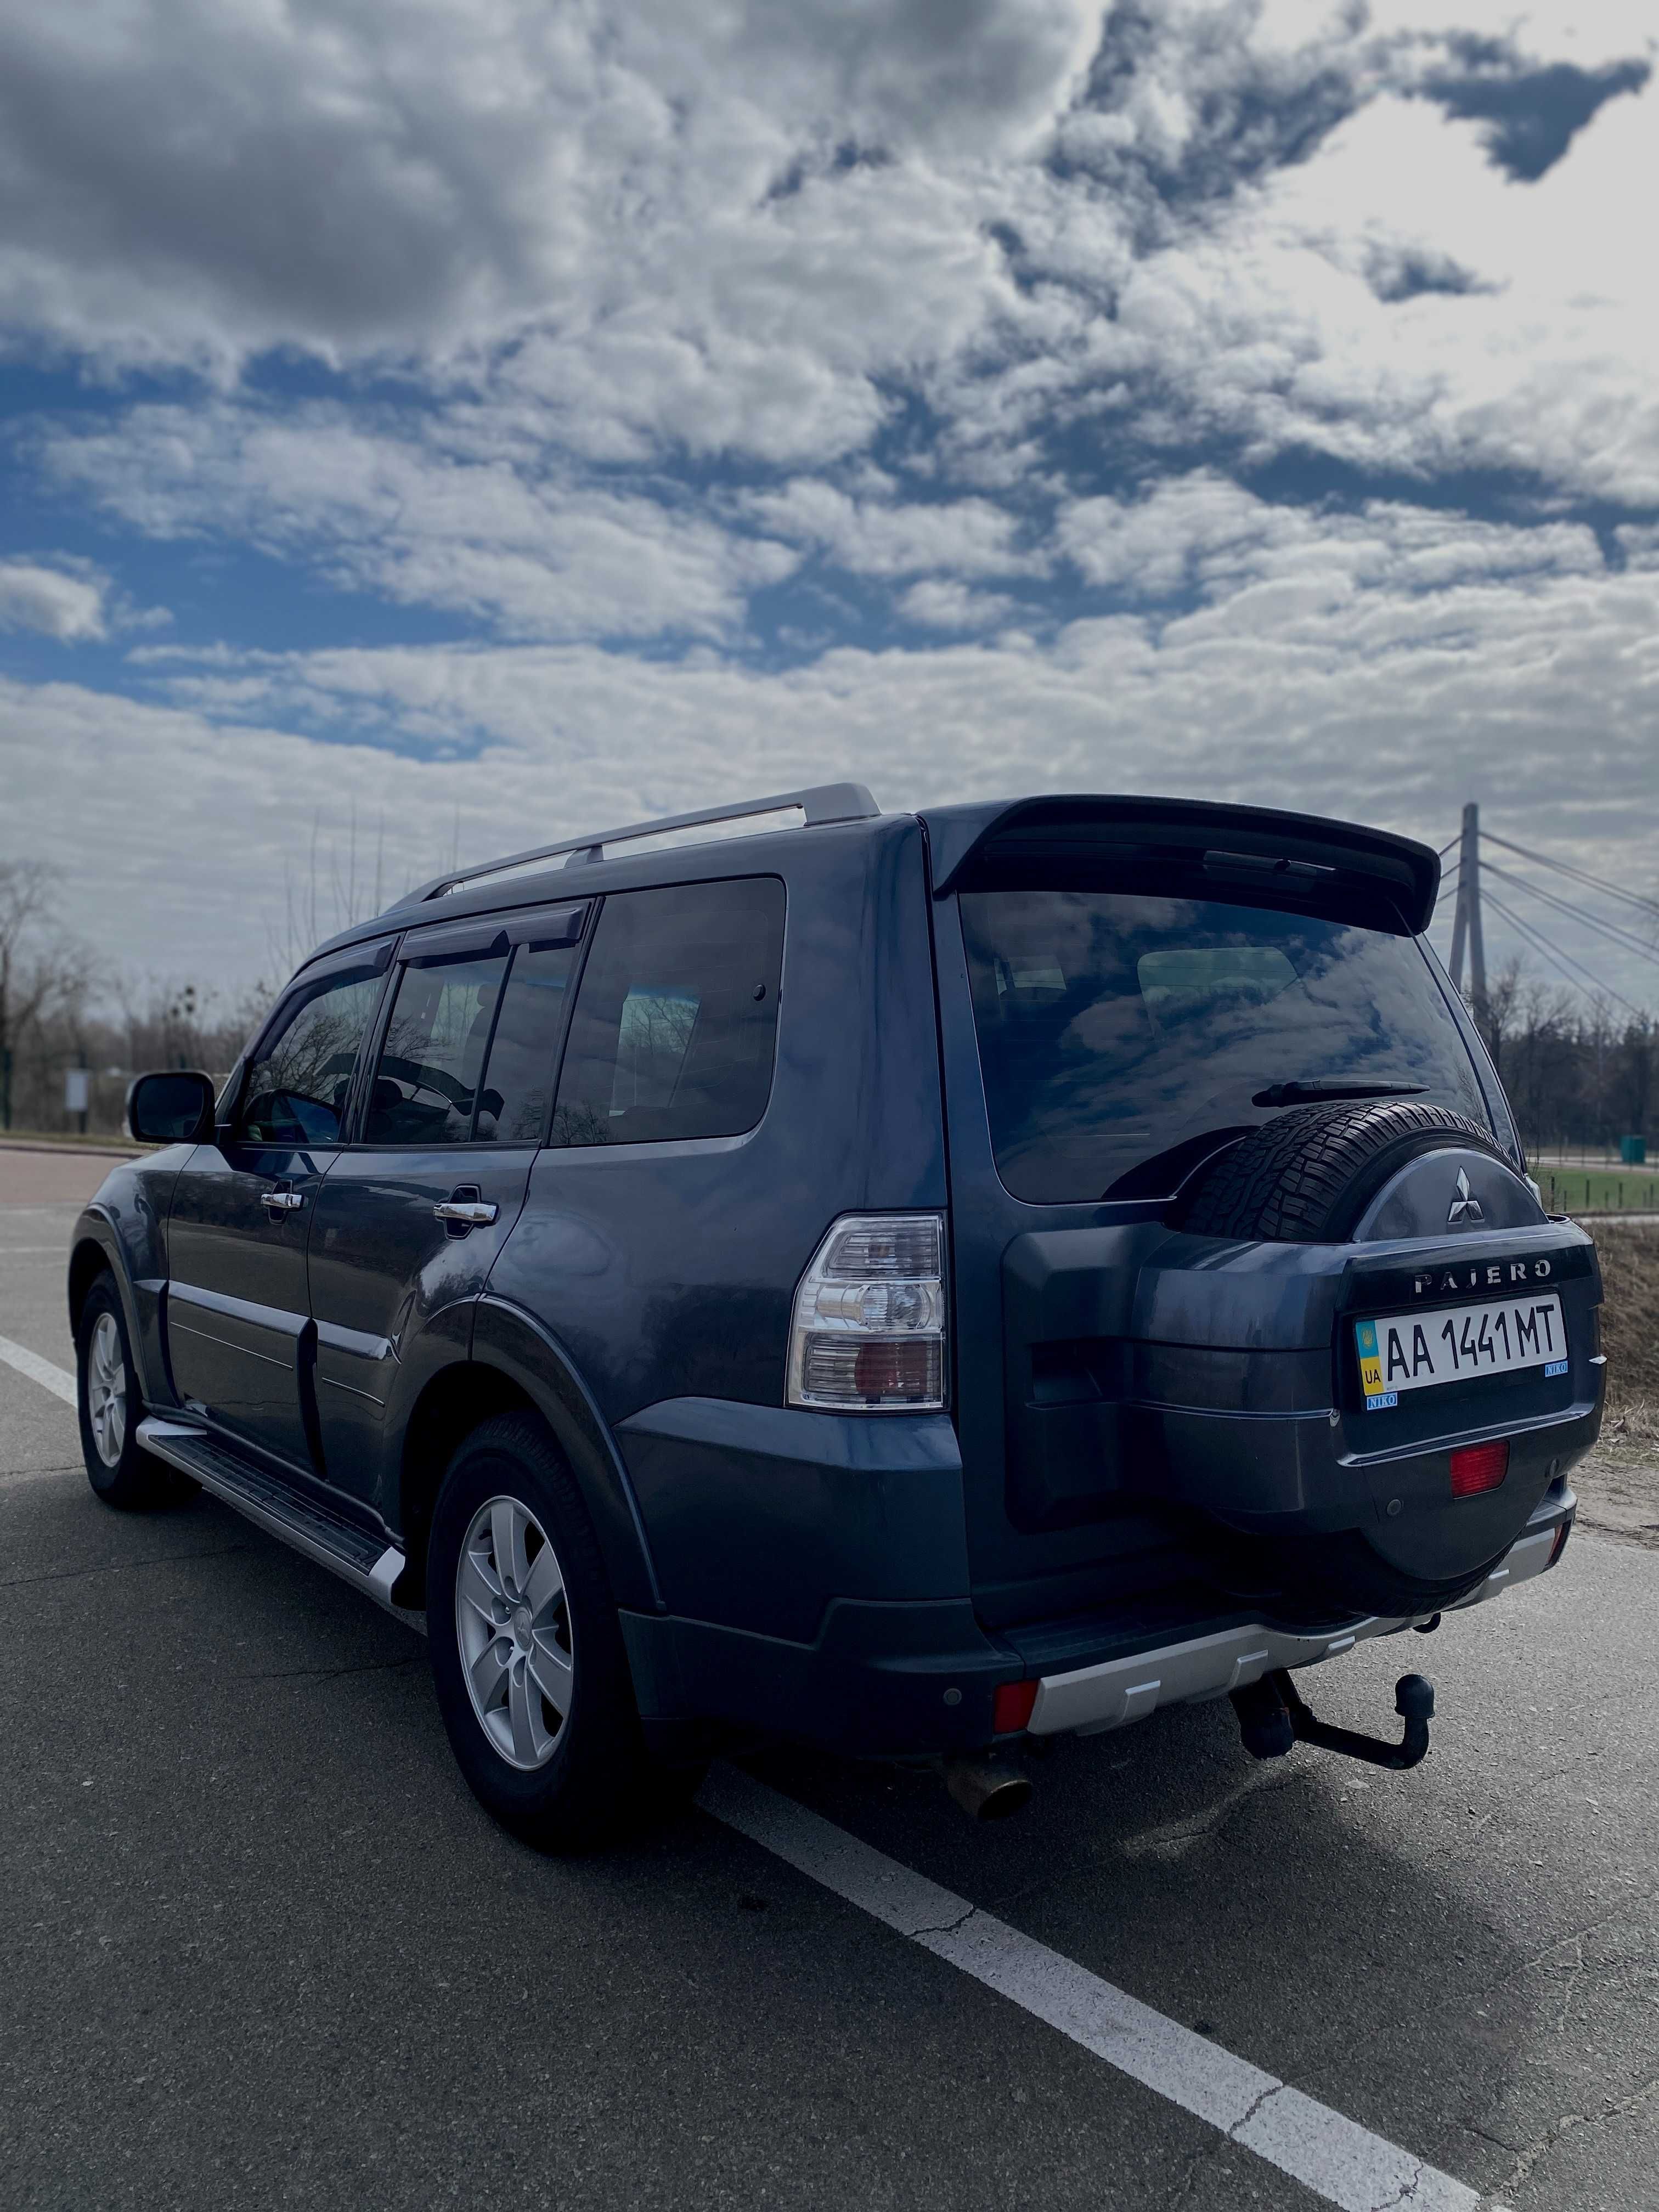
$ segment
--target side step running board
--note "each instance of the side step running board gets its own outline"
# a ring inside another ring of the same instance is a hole
[[[391,1593],[405,1565],[404,1553],[337,1513],[255,1468],[205,1431],[190,1424],[152,1415],[141,1422],[137,1435],[140,1444],[275,1537],[337,1575],[411,1626],[423,1625],[425,1616],[393,1603]]]

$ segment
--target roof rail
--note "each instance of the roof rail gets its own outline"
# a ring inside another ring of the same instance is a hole
[[[798,807],[803,811],[805,828],[876,817],[881,811],[867,788],[858,783],[840,783],[811,787],[683,814],[649,820],[532,848],[436,877],[394,902],[389,912],[428,901],[474,880],[541,860],[567,855],[566,866],[603,860],[606,847],[664,833],[728,822]]]

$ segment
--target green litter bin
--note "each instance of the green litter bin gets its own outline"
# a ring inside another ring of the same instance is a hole
[[[1646,1138],[1641,1134],[1626,1134],[1620,1139],[1620,1157],[1622,1165],[1638,1166],[1646,1164]]]

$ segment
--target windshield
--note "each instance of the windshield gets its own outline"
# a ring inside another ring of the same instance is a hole
[[[1305,1085],[1313,1097],[1344,1084],[1408,1092],[1489,1126],[1475,1071],[1425,956],[1412,939],[1262,908],[1103,891],[1023,890],[963,893],[960,901],[994,1150],[1001,1180],[1016,1197],[1041,1203],[1168,1194],[1220,1136],[1240,1133],[1273,1117],[1276,1102],[1258,1098],[1273,1085]]]

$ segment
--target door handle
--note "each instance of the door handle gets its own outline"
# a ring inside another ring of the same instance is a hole
[[[498,1218],[499,1207],[495,1202],[453,1199],[434,1205],[434,1215],[439,1221],[467,1228],[494,1224]]]
[[[286,1189],[276,1189],[262,1194],[261,1203],[273,1218],[280,1218],[298,1211],[302,1207],[304,1201],[302,1194]]]

